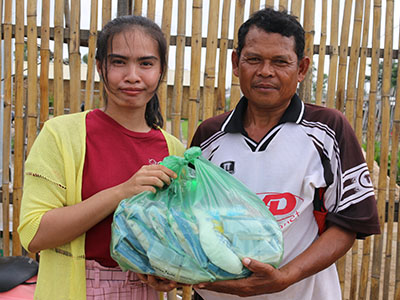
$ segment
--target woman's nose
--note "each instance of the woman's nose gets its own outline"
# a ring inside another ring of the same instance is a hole
[[[126,80],[130,82],[136,82],[140,81],[140,76],[139,71],[137,66],[133,64],[128,64],[127,67],[125,79]]]

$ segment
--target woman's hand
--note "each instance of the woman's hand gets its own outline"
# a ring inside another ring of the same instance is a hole
[[[177,174],[163,165],[144,165],[129,179],[123,183],[117,186],[121,195],[121,200],[135,195],[145,191],[156,192],[156,187],[161,188],[166,184],[169,185],[171,182],[171,178],[174,179],[177,177]]]
[[[150,286],[156,290],[160,292],[168,292],[181,285],[176,282],[163,278],[145,274],[141,274],[137,273],[138,276],[141,281],[146,284]]]

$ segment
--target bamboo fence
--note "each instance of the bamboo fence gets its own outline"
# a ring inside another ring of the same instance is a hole
[[[310,71],[298,91],[305,101],[341,110],[354,128],[359,142],[366,146],[366,159],[369,170],[373,175],[382,234],[356,242],[348,254],[337,262],[344,299],[400,299],[400,248],[398,176],[397,172],[400,132],[400,69],[397,70],[397,87],[391,87],[392,66],[400,61],[399,50],[393,47],[394,38],[400,37],[400,28],[393,25],[399,16],[394,14],[396,3],[392,0],[211,0],[173,1],[137,0],[133,1],[111,0],[90,0],[90,7],[82,13],[82,0],[42,0],[38,1],[16,0],[0,0],[0,31],[3,42],[0,52],[2,111],[2,230],[1,255],[24,255],[17,232],[20,202],[22,194],[24,161],[38,133],[46,120],[54,116],[79,111],[83,102],[86,109],[102,106],[102,84],[96,81],[95,49],[98,32],[107,21],[119,14],[133,13],[146,16],[158,22],[169,44],[168,57],[170,72],[166,72],[160,84],[158,92],[162,114],[166,120],[165,128],[188,145],[200,121],[234,108],[241,96],[239,81],[230,71],[231,54],[237,43],[235,32],[251,13],[265,6],[289,10],[303,24],[306,34],[305,53],[311,58],[315,71]],[[167,299],[176,299],[178,294],[186,300],[192,298],[192,289],[188,287],[167,293]],[[88,52],[88,63],[84,65],[81,58],[82,49]],[[380,160],[375,161],[377,142],[380,146]],[[82,25],[83,20],[89,20],[87,28]],[[384,65],[380,80],[380,64]]]

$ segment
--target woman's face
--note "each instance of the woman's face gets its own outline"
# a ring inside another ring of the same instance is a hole
[[[157,42],[139,28],[119,33],[115,35],[107,52],[107,74],[105,74],[107,83],[105,87],[108,99],[107,106],[107,111],[123,109],[132,109],[134,110],[141,109],[145,110],[147,104],[156,91],[162,71]]]

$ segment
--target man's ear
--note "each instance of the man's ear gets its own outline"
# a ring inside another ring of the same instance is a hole
[[[232,70],[234,75],[238,77],[239,75],[239,58],[238,54],[236,50],[235,49],[232,53],[231,60],[232,58]]]
[[[310,61],[309,57],[306,56],[302,58],[299,63],[298,74],[298,82],[302,82],[304,79],[306,75],[309,68],[310,62]]]

